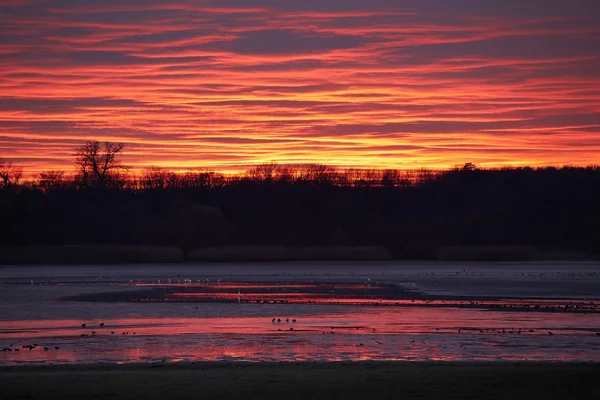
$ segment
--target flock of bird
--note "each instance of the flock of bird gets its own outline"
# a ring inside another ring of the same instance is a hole
[[[272,324],[280,324],[283,322],[285,322],[287,324],[291,323],[294,324],[298,321],[294,318],[290,320],[290,318],[289,317],[284,320],[286,321],[284,321],[280,318],[273,317],[271,321]],[[293,331],[294,329],[295,328],[291,327],[290,326],[289,331]],[[280,332],[283,330],[280,328],[279,328],[276,330]]]
[[[486,334],[514,334],[519,335],[522,333],[538,333],[533,329],[510,329],[487,328],[483,329],[479,329],[478,332]],[[18,352],[22,350],[29,350],[42,349],[48,352],[51,348],[47,346],[41,346],[38,344],[27,344],[20,346],[14,346],[11,343],[10,346],[2,348],[2,352]],[[298,319],[286,317],[285,320],[280,317],[273,317],[270,322],[275,325],[288,324],[296,324],[297,320]],[[87,323],[83,323],[79,326],[84,329],[95,327],[102,329],[105,328],[105,323],[103,322],[96,325],[88,325]],[[79,337],[84,338],[97,335],[95,329],[91,334],[83,333]],[[336,334],[335,328],[333,325],[328,333],[332,335]],[[477,329],[467,329],[467,332],[473,334],[477,332]],[[458,328],[456,332],[460,335],[464,329]],[[551,331],[547,331],[547,335],[553,336],[555,334]],[[129,331],[123,331],[121,335],[129,335]],[[60,350],[60,346],[54,346],[53,350]],[[374,333],[377,331],[376,328],[368,328]],[[294,326],[288,328],[289,331],[294,331]],[[600,337],[600,332],[595,332],[595,336]],[[383,343],[379,341],[375,341],[376,344],[382,345]],[[415,339],[409,343],[416,344]],[[423,339],[420,343],[427,344]],[[113,336],[116,331],[110,331]],[[326,334],[326,332],[322,330],[321,334]],[[440,328],[435,328],[436,331],[440,331]],[[363,346],[363,343],[359,343],[358,346]],[[280,327],[277,331],[283,331]],[[360,329],[359,327],[355,327],[355,329]],[[445,348],[445,345],[439,345]],[[136,331],[131,334],[135,335]],[[460,347],[464,347],[463,343]]]
[[[556,272],[552,273],[544,272],[538,273],[476,272],[463,269],[462,272],[434,272],[413,274],[413,276],[430,278],[443,277],[508,277],[550,279],[571,279],[600,278],[600,273],[594,272],[580,273],[566,272]],[[600,312],[600,305],[593,302],[570,303],[561,305],[555,304],[545,304],[489,303],[472,301],[463,303],[461,300],[460,306],[475,306],[496,309],[503,309],[519,310],[532,309],[537,311]],[[548,330],[540,330],[516,328],[505,329],[497,328],[487,328],[483,329],[473,328],[453,328],[451,329],[442,329],[443,333],[474,334],[495,334],[506,335],[539,334],[550,336],[561,333]],[[178,278],[154,279],[151,284],[156,285],[171,285],[180,284],[191,285],[195,283],[200,284],[220,283],[221,279],[211,281],[207,278],[194,280],[187,278]],[[2,352],[13,352],[39,350],[47,351],[54,350],[60,350],[61,346],[42,346],[38,344],[27,344],[16,346],[3,347]],[[273,317],[270,321],[278,331],[294,331],[294,324],[298,323],[296,318]],[[96,329],[105,329],[105,322],[91,324],[83,323],[79,326],[86,330],[78,336],[82,338],[89,338],[97,335]],[[150,280],[146,282],[134,278],[116,283],[113,278],[112,284],[122,284],[126,282],[130,285],[150,284]],[[327,331],[321,331],[321,334],[336,335],[336,328],[332,327]],[[370,278],[366,278],[365,285],[383,285],[384,283],[372,282]],[[285,273],[274,273],[273,276],[291,276],[291,274]],[[129,335],[130,331],[122,331],[120,335]],[[600,332],[592,332],[595,336],[600,337]],[[417,300],[424,303],[431,302],[431,300]],[[367,328],[375,334],[376,328]],[[354,273],[349,271],[348,276],[354,277]],[[110,334],[115,335],[115,331],[111,329]],[[380,345],[384,343],[378,341],[374,341]],[[29,284],[35,285],[32,279]],[[282,304],[286,300],[279,300]],[[417,343],[414,339],[411,344]],[[136,331],[131,333],[136,336]],[[436,332],[441,330],[437,327]],[[424,339],[420,342],[425,344]],[[261,301],[265,303],[271,301]],[[363,346],[363,342],[358,345]],[[104,284],[108,282],[100,282]]]
[[[41,347],[40,346],[39,344],[22,345],[19,349],[19,347],[13,347],[13,344],[10,344],[10,347],[5,347],[1,350],[4,352],[9,352],[11,351],[18,352],[22,349],[33,350]],[[43,351],[47,351],[51,349],[48,347],[43,347]],[[56,350],[60,350],[59,346],[52,347]]]
[[[82,338],[84,338],[97,335],[96,334],[96,331],[91,331],[91,335],[89,334],[83,333],[79,336]],[[102,323],[98,324],[98,327],[103,328],[105,327],[105,323],[104,322],[100,322]],[[86,328],[89,326],[85,323],[81,323],[81,328]],[[124,331],[120,334],[125,335],[129,335],[129,331]],[[110,331],[111,335],[115,335],[115,331]],[[133,335],[136,335],[136,331],[132,332]]]
[[[278,322],[276,323],[281,323],[282,321],[282,319],[281,318],[277,318],[273,317],[271,321],[273,323]],[[292,323],[296,323],[298,321],[295,318],[291,320]],[[288,318],[286,318],[285,322],[288,323],[290,322],[290,319]]]

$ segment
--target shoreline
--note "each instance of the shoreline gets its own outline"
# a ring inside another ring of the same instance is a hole
[[[587,254],[562,252],[558,249],[543,252],[536,249],[522,246],[466,246],[450,248],[442,248],[426,257],[415,260],[404,258],[398,255],[394,256],[386,246],[260,246],[238,245],[220,246],[191,249],[185,257],[182,248],[171,246],[133,245],[30,245],[28,246],[0,246],[0,265],[96,265],[125,264],[129,265],[144,264],[176,264],[180,265],[195,264],[258,263],[276,262],[280,263],[297,262],[403,262],[492,263],[565,262],[599,262],[600,258]]]
[[[479,309],[485,309],[491,311],[502,311],[506,309],[500,302],[520,301],[532,303],[550,301],[567,301],[584,302],[600,300],[600,295],[592,297],[587,296],[585,300],[576,296],[562,298],[557,296],[543,297],[501,296],[495,295],[491,296],[471,295],[443,295],[426,293],[414,290],[402,290],[392,295],[387,295],[385,303],[368,302],[361,303],[361,298],[357,298],[356,303],[347,306],[390,307],[432,307],[443,308],[452,307]],[[215,298],[205,298],[197,299],[184,297],[179,299],[168,297],[183,290],[179,287],[164,288],[157,285],[157,287],[138,289],[128,286],[126,291],[116,291],[88,293],[62,297],[60,301],[126,303],[140,301],[148,303],[159,303],[164,302],[186,304],[236,304],[236,299],[230,300],[217,299],[219,291],[211,292],[215,294]],[[243,304],[263,303],[268,304],[290,304],[294,305],[321,304],[316,300],[301,302],[291,302],[255,299],[253,300],[243,300]],[[520,307],[518,305],[511,305],[510,312],[566,312],[560,309]],[[568,310],[573,313],[597,313],[595,309]],[[346,295],[351,296],[356,293],[351,290],[337,290],[338,295]],[[191,288],[182,288],[188,293]],[[322,304],[337,305],[331,302]],[[266,292],[258,292],[258,294],[266,294]],[[488,303],[486,302],[498,302],[498,304]],[[414,301],[408,304],[404,301]],[[432,303],[437,302],[445,301],[445,303]]]
[[[533,260],[511,261],[460,261],[396,259],[380,260],[360,260],[356,259],[350,260],[268,260],[264,261],[250,260],[226,261],[197,261],[175,262],[118,262],[96,263],[91,262],[71,263],[34,263],[30,264],[4,263],[0,262],[0,268],[55,267],[95,267],[118,268],[123,266],[144,268],[150,266],[157,267],[192,268],[207,268],[223,266],[278,266],[300,266],[309,264],[314,267],[323,266],[360,266],[366,263],[386,268],[428,266],[436,267],[479,266],[483,265],[516,267],[521,266],[561,266],[567,264],[575,266],[600,266],[600,260]]]

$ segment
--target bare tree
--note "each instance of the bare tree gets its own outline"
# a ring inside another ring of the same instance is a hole
[[[88,141],[86,144],[76,150],[74,154],[82,182],[91,186],[102,187],[106,187],[112,178],[117,176],[116,171],[128,169],[116,158],[126,145],[123,143],[118,143],[106,142],[101,145],[99,141]]]
[[[0,182],[4,188],[13,185],[17,185],[22,177],[23,172],[22,168],[15,167],[11,162],[0,158]]]
[[[50,170],[45,172],[40,173],[38,177],[38,185],[42,190],[46,191],[58,188],[62,186],[65,182],[64,175],[64,171],[54,171]]]
[[[331,183],[336,172],[334,168],[323,164],[309,164],[305,166],[303,173],[303,179],[315,183]]]
[[[156,166],[152,166],[145,169],[142,173],[140,180],[140,185],[142,189],[148,189],[152,190],[159,189],[163,189],[167,188],[171,179],[172,173],[161,168]]]
[[[265,181],[273,179],[278,169],[278,165],[274,162],[269,162],[271,163],[260,164],[255,167],[247,172],[247,175],[254,179],[261,180],[265,180]]]
[[[462,170],[465,171],[474,171],[478,169],[475,163],[467,162],[462,166]]]
[[[386,169],[388,170],[383,171],[381,178],[381,185],[388,188],[395,187],[399,186],[401,179],[401,175],[399,171],[391,169]]]

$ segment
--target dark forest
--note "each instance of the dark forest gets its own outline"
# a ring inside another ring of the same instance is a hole
[[[600,167],[480,169],[470,163],[448,171],[339,170],[323,165],[291,166],[267,164],[256,167],[243,176],[230,177],[210,172],[177,174],[158,168],[149,168],[137,176],[121,170],[116,157],[122,148],[115,147],[113,157],[104,161],[108,167],[103,175],[96,174],[78,154],[78,173],[68,179],[58,172],[42,173],[36,181],[18,183],[7,178],[0,190],[1,245],[6,248],[27,245],[146,245],[179,247],[186,254],[192,249],[221,246],[383,246],[397,259],[437,259],[444,248],[451,246],[529,246],[543,253],[594,256],[600,255]]]

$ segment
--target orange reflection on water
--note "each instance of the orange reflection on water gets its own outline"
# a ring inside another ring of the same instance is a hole
[[[173,300],[231,302],[246,302],[271,303],[284,302],[290,304],[322,304],[345,305],[361,305],[436,306],[442,306],[504,308],[514,308],[538,310],[549,310],[582,311],[591,312],[600,311],[600,303],[592,301],[541,299],[510,299],[488,300],[445,300],[389,298],[375,297],[367,293],[362,295],[355,291],[348,293],[336,293],[334,289],[329,292],[269,293],[262,292],[258,293],[226,292],[180,292],[169,294],[164,298],[148,299],[142,300]],[[340,286],[332,286],[340,291]],[[346,288],[354,289],[353,285]]]
[[[417,307],[381,309],[374,307],[348,309],[328,314],[296,315],[274,316],[150,318],[116,318],[104,320],[104,327],[99,327],[100,321],[84,321],[72,319],[13,321],[0,321],[0,348],[10,346],[11,351],[0,352],[0,363],[47,363],[187,361],[241,360],[245,361],[362,360],[524,360],[600,360],[600,351],[595,333],[600,323],[598,314],[585,314],[497,311],[492,314],[488,311],[474,309]],[[11,350],[27,344],[38,344],[33,350]]]

